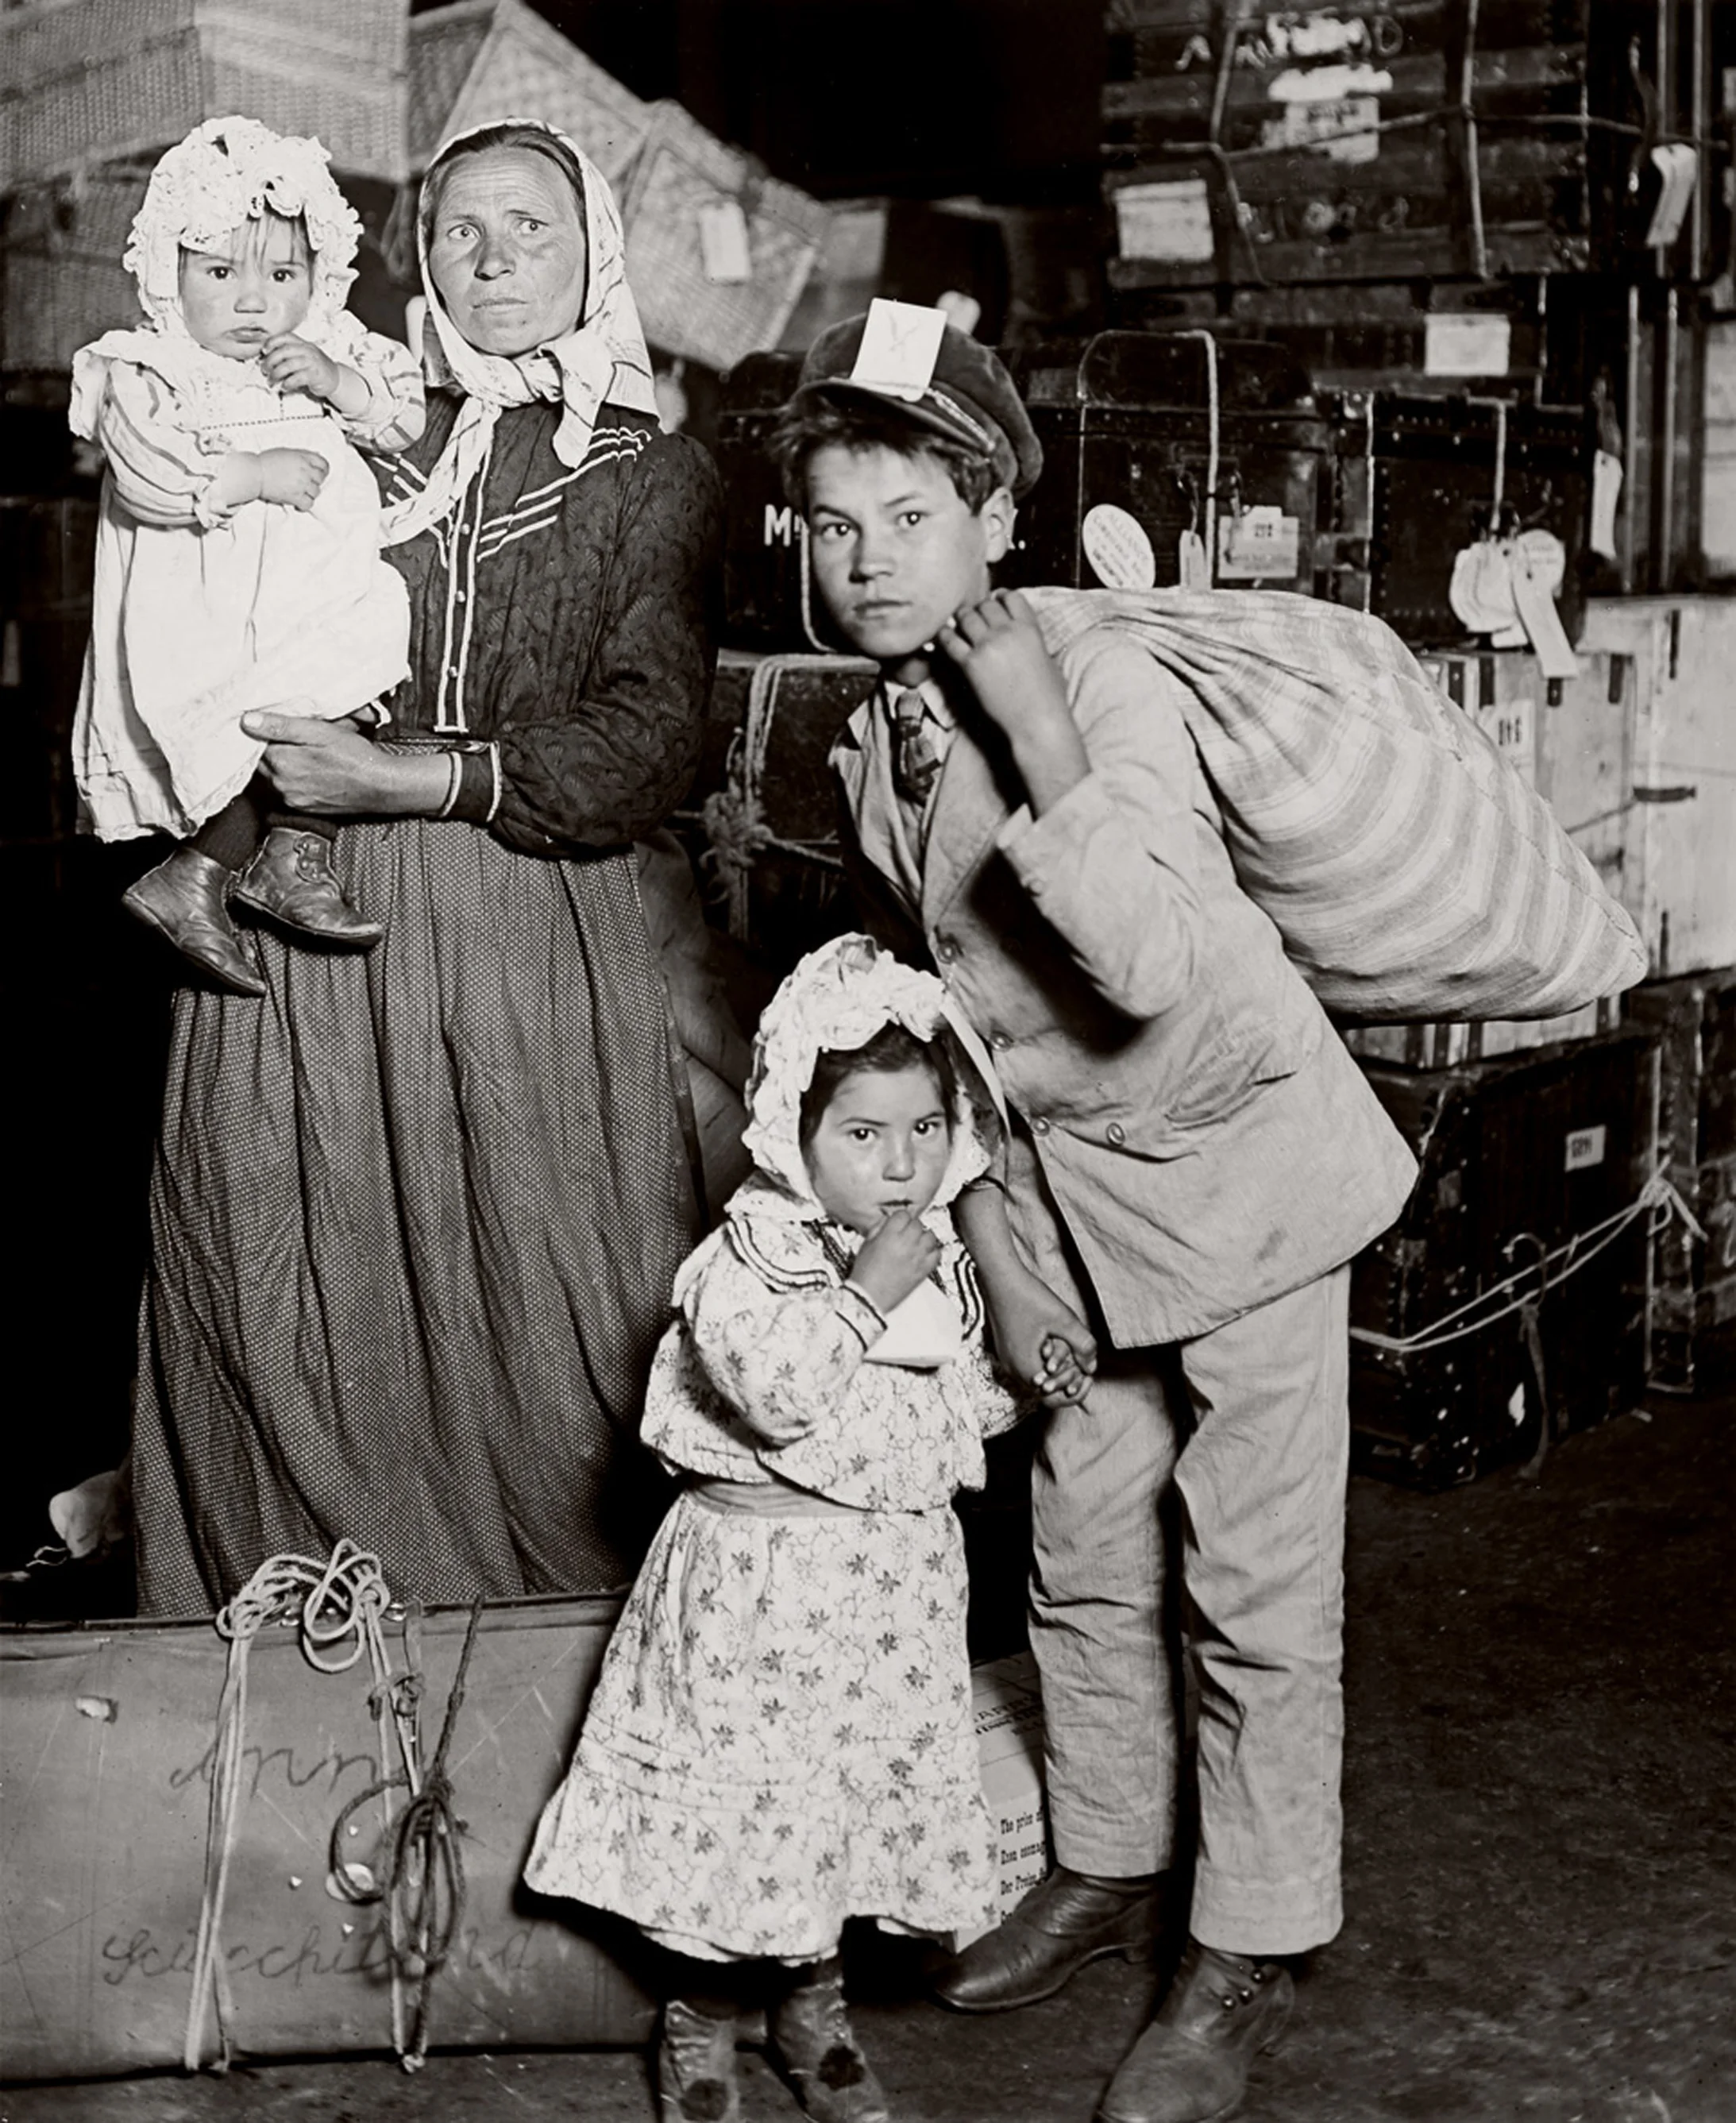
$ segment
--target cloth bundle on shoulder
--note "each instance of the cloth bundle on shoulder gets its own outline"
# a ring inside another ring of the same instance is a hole
[[[1289,954],[1326,1008],[1342,1018],[1385,1023],[1415,1018],[1509,1019],[1559,1015],[1637,984],[1647,973],[1645,951],[1631,920],[1537,793],[1474,722],[1439,692],[1397,636],[1378,619],[1289,593],[1163,590],[1135,593],[1038,588],[1026,591],[1052,654],[1097,626],[1129,633],[1182,687],[1182,707],[1222,813],[1228,849],[1243,888],[1275,921]]]

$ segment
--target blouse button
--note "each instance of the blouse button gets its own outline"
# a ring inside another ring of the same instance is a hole
[[[1108,1126],[1106,1132],[1109,1142],[1118,1146],[1123,1144],[1125,1139],[1125,1130],[1120,1123],[1112,1122]]]
[[[1045,1117],[1039,1115],[1032,1118],[1030,1124],[1033,1132],[1038,1135],[1046,1135],[1050,1130],[1050,1122]]]
[[[1010,1047],[1012,1042],[1008,1035],[1002,1032],[995,1032],[991,1038],[991,1044],[997,1050],[1004,1051]]]

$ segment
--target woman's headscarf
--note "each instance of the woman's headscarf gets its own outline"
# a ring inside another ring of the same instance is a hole
[[[568,135],[543,121],[509,118],[472,129],[446,143],[423,180],[423,197],[440,181],[449,161],[470,139],[508,127],[543,134],[569,153],[583,179],[582,210],[587,249],[585,291],[579,321],[568,334],[520,356],[484,353],[466,340],[445,307],[428,265],[426,212],[418,213],[418,244],[427,304],[423,353],[427,382],[462,392],[465,402],[423,492],[385,514],[385,541],[400,544],[449,516],[480,469],[500,410],[541,400],[559,402],[563,409],[553,442],[559,462],[573,468],[584,460],[601,405],[606,401],[657,416],[652,371],[635,302],[625,281],[624,231],[606,179]]]
[[[958,1088],[952,1116],[952,1152],[934,1206],[944,1207],[991,1162],[984,1136],[995,1136],[999,1094],[990,1058],[937,978],[880,949],[871,938],[857,933],[835,939],[805,957],[786,978],[762,1013],[746,1093],[750,1118],[742,1143],[755,1161],[757,1174],[736,1201],[761,1213],[779,1202],[786,1213],[809,1220],[821,1213],[809,1178],[800,1136],[801,1106],[821,1052],[861,1048],[888,1023],[897,1022],[919,1040],[943,1039],[949,1048]]]

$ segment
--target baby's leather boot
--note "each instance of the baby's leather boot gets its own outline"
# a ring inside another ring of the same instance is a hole
[[[188,845],[183,845],[132,885],[121,897],[129,913],[157,930],[191,963],[230,991],[253,996],[264,996],[266,985],[250,964],[226,912],[226,899],[232,883],[232,872]]]
[[[286,826],[272,827],[233,887],[234,901],[297,935],[343,946],[364,949],[378,942],[384,933],[382,926],[362,916],[345,901],[332,866],[330,842],[320,833]]]

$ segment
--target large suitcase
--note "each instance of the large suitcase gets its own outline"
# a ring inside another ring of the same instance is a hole
[[[1646,1381],[1649,1259],[1659,1076],[1657,1037],[1626,1029],[1575,1047],[1422,1074],[1364,1064],[1372,1088],[1419,1158],[1420,1178],[1399,1222],[1355,1262],[1352,1276],[1350,1415],[1354,1464],[1363,1471],[1432,1489],[1465,1482],[1636,1404]]]
[[[1710,1338],[1736,1320],[1736,966],[1643,986],[1627,998],[1631,1016],[1657,1029],[1662,1038],[1659,1146],[1669,1178],[1680,1192],[1699,1229],[1675,1216],[1660,1230],[1654,1244],[1650,1371],[1652,1384],[1670,1390],[1692,1391],[1697,1385]]]
[[[1333,434],[1332,475],[1322,541],[1321,594],[1382,617],[1412,645],[1447,648],[1472,640],[1448,600],[1456,555],[1482,538],[1539,528],[1553,534],[1564,549],[1563,572],[1556,603],[1570,639],[1576,635],[1584,606],[1582,569],[1593,446],[1593,417],[1588,409],[1514,405],[1473,396],[1437,396],[1398,391],[1323,392]]]
[[[1315,536],[1331,438],[1303,371],[1281,347],[1184,332],[1115,331],[1010,352],[1007,357],[1044,448],[1044,473],[1019,510],[1015,548],[1001,573],[1004,583],[1135,588],[1174,586],[1181,579],[1180,540],[1190,532],[1203,541],[1213,586],[1313,590]]]

